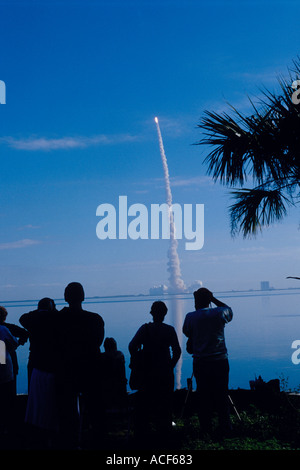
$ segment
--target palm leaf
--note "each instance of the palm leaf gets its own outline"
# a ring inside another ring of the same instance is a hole
[[[268,226],[276,220],[279,221],[286,215],[287,211],[286,207],[291,201],[285,197],[279,189],[271,190],[253,188],[253,189],[245,189],[231,192],[237,201],[237,202],[230,207],[231,219],[231,225],[232,233],[242,232],[244,237],[250,235],[254,235],[265,226]]]
[[[220,114],[206,110],[203,117],[198,126],[203,131],[203,138],[195,145],[205,145],[213,148],[206,156],[204,162],[208,167],[207,171],[215,181],[219,180],[223,184],[233,187],[238,185],[242,188],[250,176],[254,185],[254,189],[242,189],[232,193],[237,202],[230,207],[232,232],[242,231],[244,235],[254,234],[262,227],[282,218],[286,215],[288,204],[293,204],[300,195],[300,105],[295,105],[292,101],[291,96],[293,80],[298,79],[300,72],[300,59],[294,62],[296,77],[290,74],[289,80],[278,78],[280,93],[274,93],[265,89],[257,107],[249,97],[253,112],[250,116],[246,116],[230,105],[233,115],[226,113]]]

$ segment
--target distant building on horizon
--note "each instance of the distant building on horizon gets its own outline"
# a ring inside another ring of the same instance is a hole
[[[261,284],[261,290],[270,290],[270,286],[269,281],[261,281],[260,286]]]

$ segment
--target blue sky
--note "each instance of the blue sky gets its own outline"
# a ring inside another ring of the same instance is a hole
[[[203,163],[206,149],[191,145],[201,139],[201,133],[196,127],[205,110],[226,111],[228,101],[245,113],[249,107],[246,95],[259,96],[261,86],[276,90],[278,75],[285,74],[299,53],[299,1],[143,1],[13,1],[0,1],[1,19],[0,79],[6,83],[6,104],[0,106],[1,132],[0,136],[1,170],[0,300],[36,299],[46,296],[61,298],[66,284],[74,279],[83,283],[87,296],[147,293],[151,286],[168,283],[167,260],[168,240],[99,240],[96,236],[96,208],[103,203],[117,204],[120,195],[127,195],[129,204],[140,203],[147,205],[166,202],[163,173],[154,118],[158,116],[168,162],[174,204],[205,204],[205,241],[202,251],[185,251],[183,239],[178,248],[183,279],[188,286],[198,279],[214,291],[259,288],[261,280],[267,280],[276,287],[298,286],[297,281],[286,281],[286,275],[300,275],[299,212],[294,208],[282,223],[272,226],[252,240],[231,237],[228,210],[231,201],[228,189],[212,182]]]

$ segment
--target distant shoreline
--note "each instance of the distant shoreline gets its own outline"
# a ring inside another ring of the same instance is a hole
[[[171,293],[164,292],[166,293],[152,294],[126,294],[120,295],[98,296],[86,297],[84,304],[107,303],[132,302],[143,302],[150,301],[153,299],[162,298],[166,300],[169,298],[177,297],[186,298],[192,298],[193,292]],[[297,293],[298,290],[300,295],[300,287],[278,288],[274,288],[270,288],[265,290],[259,289],[238,290],[222,291],[216,291],[216,295],[221,298],[266,296],[275,295],[289,295]],[[24,300],[0,300],[0,304],[6,307],[35,307],[40,299],[30,299]],[[57,305],[66,305],[64,298],[53,299]]]

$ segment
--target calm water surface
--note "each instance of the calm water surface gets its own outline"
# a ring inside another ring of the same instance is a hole
[[[232,307],[234,315],[232,322],[226,325],[225,333],[230,362],[230,388],[249,388],[249,381],[260,375],[266,381],[276,378],[283,378],[289,388],[296,389],[300,384],[300,365],[293,364],[291,358],[294,351],[291,347],[294,340],[300,340],[300,289],[278,290],[267,291],[231,292],[215,293],[215,296]],[[85,309],[99,313],[105,321],[105,337],[115,337],[119,348],[125,355],[127,370],[127,379],[129,375],[129,361],[128,344],[137,330],[143,323],[151,321],[150,308],[152,303],[159,298],[148,296],[125,296],[87,299],[83,305]],[[176,326],[176,315],[180,326],[186,313],[193,310],[193,296],[187,294],[176,296],[164,295],[160,300],[164,301],[169,308],[165,322]],[[182,359],[176,370],[176,387],[186,387],[187,380],[192,374],[192,357],[185,351],[186,337],[182,336],[179,325],[179,338],[182,344]],[[24,313],[36,308],[37,300],[31,301],[1,302],[8,310],[8,322],[18,324],[19,317]],[[29,344],[19,347],[17,351],[20,369],[17,384],[18,393],[27,393],[27,363],[29,351]],[[63,300],[57,299],[56,303],[59,310],[65,305]]]

